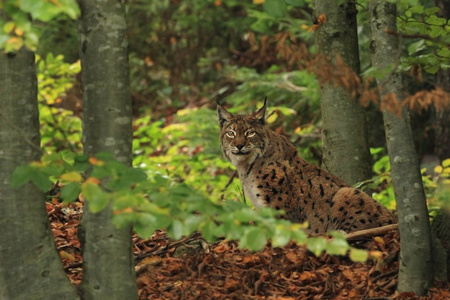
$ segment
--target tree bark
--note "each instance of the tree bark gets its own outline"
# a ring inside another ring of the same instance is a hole
[[[337,87],[332,83],[321,85],[321,107],[323,127],[323,164],[328,171],[339,177],[349,184],[353,184],[371,178],[371,158],[368,144],[366,120],[364,110],[355,99],[351,99],[350,94],[341,87]],[[339,1],[318,0],[314,1],[314,13],[315,17],[325,13],[326,21],[315,32],[315,43],[318,54],[324,55],[330,62],[334,62],[338,54],[344,62],[358,74],[360,73],[360,68],[358,44],[355,2],[347,0],[339,5]]]
[[[82,69],[83,103],[83,142],[85,154],[93,155],[99,152],[110,152],[121,162],[131,165],[131,157],[132,121],[129,82],[127,27],[124,16],[124,8],[120,1],[79,0],[81,11],[81,17],[78,24],[80,53]],[[100,213],[93,214],[89,210],[87,201],[81,225],[81,238],[83,246],[83,270],[82,291],[84,299],[137,299],[137,292],[131,236],[132,231],[131,227],[117,229],[111,222],[111,210],[109,206]]]
[[[40,159],[40,152],[39,114],[37,104],[37,85],[34,54],[23,47],[17,54],[0,54],[0,93],[1,97],[0,124],[0,271],[0,299],[78,299],[75,288],[71,285],[64,271],[54,243],[45,208],[44,195],[31,183],[19,188],[10,188],[10,179],[14,169],[20,165]]]
[[[430,228],[426,203],[418,159],[415,151],[411,129],[409,113],[404,109],[401,117],[387,111],[383,111],[383,115],[389,159],[391,164],[391,173],[397,206],[401,244],[398,289],[401,292],[411,291],[418,295],[424,295],[429,287],[431,278],[431,247]],[[371,0],[369,7],[371,22],[372,39],[370,43],[371,49],[372,64],[379,69],[384,69],[390,66],[394,67],[400,51],[397,36],[385,33],[387,31],[396,32],[396,6],[383,0]],[[403,79],[400,73],[392,72],[391,76],[385,80],[378,80],[381,98],[394,94],[400,102],[403,98]]]

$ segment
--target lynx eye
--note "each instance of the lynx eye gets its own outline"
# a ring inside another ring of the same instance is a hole
[[[255,136],[256,132],[251,130],[250,130],[246,132],[246,136],[248,137],[252,137]]]
[[[230,131],[226,132],[227,137],[232,138],[236,137],[235,136],[235,132],[233,131]]]

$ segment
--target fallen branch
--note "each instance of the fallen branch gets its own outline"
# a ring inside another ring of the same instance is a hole
[[[380,227],[363,230],[352,232],[346,235],[347,242],[348,241],[352,241],[370,237],[375,236],[382,235],[392,230],[397,230],[398,228],[398,224],[391,224],[393,225],[388,225]]]

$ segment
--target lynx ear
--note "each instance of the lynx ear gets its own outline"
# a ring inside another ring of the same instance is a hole
[[[263,126],[265,123],[265,114],[267,106],[267,97],[265,97],[263,107],[262,107],[254,113],[254,118],[257,119]]]
[[[219,122],[220,128],[222,128],[225,122],[229,121],[231,119],[232,115],[232,114],[227,111],[219,104],[218,103],[217,109]]]

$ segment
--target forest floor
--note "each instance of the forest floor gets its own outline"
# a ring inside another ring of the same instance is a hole
[[[431,299],[435,300],[450,299],[450,284],[436,282],[426,297],[417,297],[411,293],[396,293],[398,266],[399,243],[397,231],[392,231],[381,237],[376,237],[352,243],[355,247],[364,248],[379,254],[379,259],[371,259],[365,263],[355,263],[345,256],[333,256],[324,254],[316,257],[304,247],[292,243],[280,248],[267,245],[264,250],[257,252],[239,249],[237,243],[230,241],[221,241],[211,244],[206,243],[198,233],[177,241],[170,239],[162,231],[158,231],[149,239],[143,240],[135,235],[133,239],[136,262],[137,284],[140,299],[271,299],[276,300],[301,299]],[[82,213],[82,203],[78,202],[65,205],[54,199],[51,203],[47,201],[47,211],[55,241],[66,272],[71,282],[77,285],[81,282],[82,266],[81,246],[77,236],[77,229]]]

